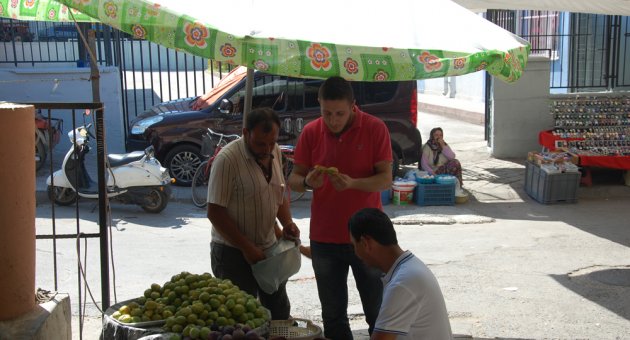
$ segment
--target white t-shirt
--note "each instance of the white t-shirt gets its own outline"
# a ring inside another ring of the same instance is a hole
[[[386,275],[382,278],[384,286],[382,303],[375,326],[375,331],[398,334],[397,339],[409,339],[448,340],[452,339],[452,333],[443,296],[436,278],[424,263],[407,250],[397,259]]]

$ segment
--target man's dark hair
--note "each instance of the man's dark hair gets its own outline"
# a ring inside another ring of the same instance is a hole
[[[338,76],[334,76],[329,78],[323,82],[319,89],[318,95],[318,99],[323,100],[347,100],[350,102],[354,102],[354,95],[352,87],[350,83],[346,80]]]
[[[273,109],[266,107],[253,109],[246,117],[246,126],[247,130],[251,131],[255,128],[261,125],[263,129],[263,132],[267,133],[271,131],[273,127],[273,124],[275,124],[279,127],[281,126],[280,119],[277,113]]]
[[[397,237],[392,222],[386,214],[380,210],[375,208],[365,208],[355,213],[349,220],[348,227],[350,232],[355,241],[359,241],[361,237],[366,235],[369,236],[380,244],[385,246],[398,244]]]

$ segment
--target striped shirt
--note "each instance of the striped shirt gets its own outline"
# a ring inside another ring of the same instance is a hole
[[[383,278],[383,298],[380,310],[375,325],[374,331],[397,334],[397,339],[432,340],[452,340],[452,334],[445,303],[437,280],[427,266],[410,252],[406,251],[398,258]]]
[[[214,160],[211,169],[208,187],[208,202],[227,208],[228,214],[236,223],[239,231],[256,245],[264,250],[270,247],[276,242],[274,227],[278,210],[282,203],[285,186],[281,162],[282,156],[278,146],[273,150],[272,171],[272,177],[268,184],[262,170],[247,147],[244,139],[242,138],[230,143],[221,150]],[[235,247],[220,235],[213,225],[211,241]]]

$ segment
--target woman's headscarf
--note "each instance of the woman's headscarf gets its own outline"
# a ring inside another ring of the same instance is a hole
[[[434,132],[439,131],[443,132],[442,128],[438,127],[435,128],[433,128],[430,132],[430,137],[428,141],[427,140],[427,144],[434,153],[433,160],[433,165],[437,165],[438,163],[439,157],[442,151],[442,149],[441,145],[434,140]]]

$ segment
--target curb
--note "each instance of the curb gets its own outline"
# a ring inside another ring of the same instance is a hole
[[[484,113],[445,106],[423,102],[418,102],[418,111],[439,115],[474,124],[483,126],[485,123],[485,115]]]
[[[577,193],[578,199],[577,204],[582,199],[605,199],[630,198],[630,186],[621,185],[595,185],[588,187],[580,186]],[[173,189],[169,202],[175,202],[189,204],[193,204],[190,196],[188,187],[173,187]],[[39,189],[35,191],[36,200],[36,204],[44,204],[50,202],[46,189]],[[523,188],[523,193],[528,197],[530,196],[525,193]]]
[[[184,187],[172,187],[173,190],[169,199],[169,202],[188,203],[193,204],[191,194],[186,194],[186,190],[190,191],[190,188]],[[48,196],[47,189],[38,189],[35,191],[36,205],[50,203]]]

